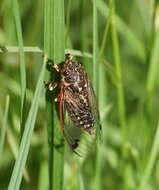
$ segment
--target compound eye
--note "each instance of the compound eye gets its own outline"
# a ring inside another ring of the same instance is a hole
[[[82,64],[81,62],[75,62],[74,66],[75,64],[75,69],[77,72],[80,68],[81,70]]]
[[[82,62],[77,62],[78,66],[81,67],[82,67],[83,63],[82,65]]]

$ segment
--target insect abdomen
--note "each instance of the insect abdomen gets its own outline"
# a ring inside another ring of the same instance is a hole
[[[80,96],[75,96],[77,97],[67,98],[65,100],[66,106],[70,116],[72,120],[75,124],[78,127],[86,129],[91,129],[94,125],[94,121],[95,123],[93,116],[89,107],[81,98]]]

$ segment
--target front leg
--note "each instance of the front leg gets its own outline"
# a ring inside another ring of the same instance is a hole
[[[55,64],[52,66],[57,72],[61,72],[61,68],[60,64]]]
[[[45,86],[45,89],[46,87],[49,91],[53,91],[58,85],[59,87],[59,83],[57,82],[49,82],[51,81],[47,82],[48,83],[44,82]]]
[[[46,64],[47,62],[46,66],[47,70],[51,72],[55,69],[53,67],[54,63],[53,60],[51,58],[47,58],[47,60]]]
[[[61,85],[57,82],[51,82],[45,83],[44,81],[45,87],[45,88],[49,89],[47,90],[51,92],[52,91],[57,87]],[[54,99],[55,102],[59,102],[60,100],[60,96],[58,95],[59,96]]]

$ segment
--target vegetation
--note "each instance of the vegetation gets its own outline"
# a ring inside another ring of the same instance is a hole
[[[63,0],[43,0],[31,1],[5,0],[0,2],[0,99],[0,190],[29,190],[62,190],[90,190],[94,189],[107,190],[157,190],[159,186],[159,165],[158,161],[159,139],[159,82],[158,78],[159,64],[159,5],[157,0],[137,0],[131,1],[103,0],[81,1]],[[77,59],[82,61],[94,86],[99,104],[102,127],[102,143],[97,143],[94,151],[84,157],[80,157],[72,153],[68,147],[67,143],[63,143],[63,136],[59,128],[59,121],[57,115],[56,104],[48,102],[43,82],[49,80],[50,74],[46,68],[47,57],[52,58],[56,64],[64,60],[64,52],[73,54]]]

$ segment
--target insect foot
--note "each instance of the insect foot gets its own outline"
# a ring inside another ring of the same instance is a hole
[[[58,97],[54,99],[54,102],[60,102],[60,97]]]

